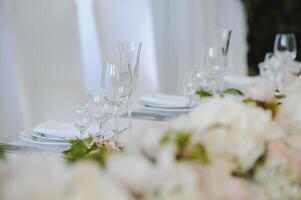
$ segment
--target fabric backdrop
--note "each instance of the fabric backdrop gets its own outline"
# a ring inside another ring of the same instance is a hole
[[[0,0],[0,90],[1,94],[0,107],[0,140],[9,141],[17,138],[18,133],[24,129],[29,129],[47,119],[66,121],[72,121],[72,115],[76,106],[84,102],[86,92],[98,89],[101,75],[101,66],[104,61],[118,62],[118,50],[115,42],[134,40],[143,42],[141,58],[139,87],[137,92],[141,95],[150,92],[162,92],[176,94],[181,94],[185,81],[185,77],[190,67],[199,65],[201,48],[210,37],[209,32],[214,28],[228,27],[234,31],[230,48],[229,69],[230,74],[242,75],[246,73],[246,36],[245,19],[240,0],[191,0],[187,1],[177,0],[76,0]]]

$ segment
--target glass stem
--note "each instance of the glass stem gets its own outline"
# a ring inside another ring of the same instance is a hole
[[[115,136],[118,136],[119,134],[118,121],[118,117],[119,107],[120,106],[116,105],[114,113],[114,122]]]
[[[130,100],[129,99],[127,103],[128,117],[128,130],[132,129],[132,109]]]
[[[103,126],[103,122],[99,122],[99,130],[100,134],[99,135],[100,139],[104,139],[104,133]]]

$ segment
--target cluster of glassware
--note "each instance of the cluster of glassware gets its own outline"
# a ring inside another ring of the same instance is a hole
[[[79,107],[76,111],[74,122],[74,126],[78,128],[83,139],[86,131],[92,120],[96,121],[99,126],[99,133],[96,135],[101,139],[107,139],[107,137],[113,137],[119,135],[120,133],[118,121],[120,107],[125,104],[127,105],[128,117],[129,121],[128,128],[132,128],[131,111],[131,102],[130,98],[136,85],[139,74],[139,61],[142,43],[133,41],[131,42],[117,42],[120,56],[120,60],[119,64],[105,63],[102,69],[101,88],[99,91],[90,92],[87,97],[87,100],[85,106]],[[111,117],[114,117],[114,129],[110,135],[106,135],[103,126]]]
[[[188,77],[186,86],[184,90],[184,95],[189,98],[189,105],[192,106],[196,103],[197,99],[195,95],[196,91],[200,88],[204,90],[209,91],[216,95],[220,95],[223,87],[224,80],[224,76],[226,72],[227,66],[227,59],[230,41],[232,31],[227,29],[223,29],[221,30],[215,30],[211,35],[213,42],[207,47],[203,47],[201,54],[201,64],[199,67],[190,69]]]
[[[278,90],[279,90],[288,78],[290,74],[299,74],[300,70],[299,64],[295,60],[297,53],[297,48],[295,35],[290,33],[284,34],[277,34],[275,39],[274,46],[274,53],[267,53],[265,57],[264,61],[259,64],[260,75],[264,78],[273,82]]]

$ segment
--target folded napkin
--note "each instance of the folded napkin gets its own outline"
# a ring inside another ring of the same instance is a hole
[[[249,77],[251,76],[226,76],[224,80],[224,89],[234,88],[242,91],[246,90],[252,83],[257,81],[262,78],[258,77],[260,76]]]
[[[182,96],[169,95],[165,94],[157,94],[153,95],[149,95],[141,97],[140,102],[145,105],[148,106],[162,108],[187,108],[188,106],[189,101],[186,97]]]
[[[73,124],[59,122],[55,121],[54,121],[49,120],[45,121],[33,129],[33,132],[44,134],[45,136],[63,138],[73,138],[81,136],[77,128],[72,125]],[[88,131],[86,132],[91,132],[91,131],[95,132],[97,128],[98,127],[90,127]]]

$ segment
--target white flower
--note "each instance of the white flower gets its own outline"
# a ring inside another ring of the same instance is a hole
[[[276,157],[273,157],[267,161],[263,167],[256,171],[255,180],[252,184],[252,193],[253,193],[252,197],[257,200],[264,200],[268,199],[279,200],[287,199],[294,200],[301,200],[301,189],[300,185],[296,181],[298,176],[286,165],[286,163]]]
[[[106,172],[110,177],[121,185],[125,188],[130,190],[133,193],[139,195],[144,193],[148,190],[151,190],[154,184],[154,178],[157,174],[155,172],[154,168],[150,162],[142,156],[136,155],[113,155],[108,161]]]
[[[100,167],[95,163],[86,161],[87,162],[80,162],[71,167],[67,185],[66,184],[66,189],[65,196],[64,200],[83,200],[81,199],[90,200],[98,200],[96,199],[103,200],[101,199],[110,200],[130,200],[131,198],[127,192],[122,189],[119,185],[113,182],[111,178],[105,176],[101,171]]]
[[[62,158],[57,155],[47,154],[43,154],[33,154],[11,158],[0,163],[0,199],[11,200],[83,200],[81,199],[90,200],[104,199],[109,200],[130,200],[131,198],[128,193],[122,189],[110,179],[103,175],[100,168],[97,163],[87,162],[80,162],[74,165],[67,166]]]
[[[301,77],[293,77],[288,80],[287,81],[283,87],[281,91],[283,94],[288,95],[293,94],[297,92],[301,92]]]
[[[263,154],[265,142],[270,139],[282,137],[283,133],[276,123],[272,121],[271,113],[264,110],[253,105],[243,103],[231,98],[224,98],[220,99],[212,99],[206,103],[198,107],[191,115],[186,117],[186,119],[175,122],[173,125],[179,129],[190,130],[193,134],[192,142],[200,142],[204,144],[208,153],[210,160],[223,160],[228,161],[233,164],[232,168],[237,168],[243,171],[245,171],[252,167],[257,158]]]
[[[256,100],[260,101],[265,102],[271,101],[274,97],[274,94],[276,89],[273,83],[273,82],[266,80],[261,80],[252,84],[248,89],[246,93],[246,97]]]
[[[66,167],[62,159],[56,155],[48,154],[32,154],[34,155],[29,155],[14,157],[9,157],[4,161],[0,165],[0,199],[7,200],[61,200],[64,193],[64,187],[66,183],[66,176],[67,172]]]
[[[301,110],[301,106],[300,101],[301,97],[301,93],[300,92],[298,93],[294,93],[287,96],[287,97],[282,100],[282,103],[280,107],[280,111],[278,117],[277,115],[277,120],[279,123],[284,129],[288,134],[292,135],[297,134],[295,135],[301,134],[301,114],[300,116]]]
[[[145,200],[176,200],[191,199],[206,200],[207,198],[205,197],[201,187],[200,180],[200,174],[192,167],[188,165],[183,164],[179,164],[174,166],[167,171],[163,173],[157,175],[162,177],[162,181],[157,185],[156,189],[145,195]]]

